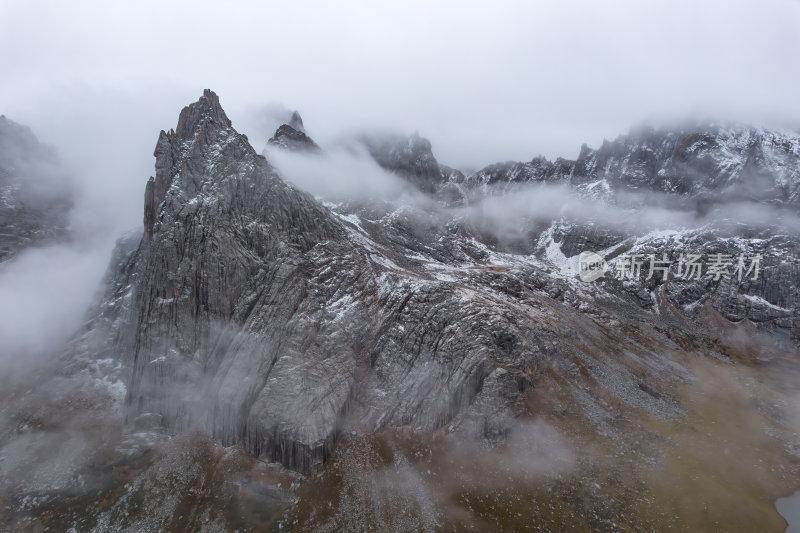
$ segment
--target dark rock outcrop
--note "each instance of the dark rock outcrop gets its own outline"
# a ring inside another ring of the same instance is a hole
[[[431,193],[435,192],[438,186],[446,181],[446,173],[433,155],[430,141],[420,136],[416,132],[407,138],[389,135],[383,136],[365,137],[361,138],[370,154],[380,166],[406,179],[424,192]],[[455,169],[447,169],[452,174]]]

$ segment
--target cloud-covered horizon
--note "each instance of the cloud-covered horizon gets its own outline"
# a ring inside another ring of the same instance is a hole
[[[363,2],[293,4],[281,3],[241,3],[221,9],[211,2],[137,3],[135,9],[119,4],[88,2],[75,5],[10,0],[0,4],[0,44],[13,52],[0,58],[4,81],[0,90],[0,112],[29,125],[46,141],[71,152],[74,144],[130,139],[138,173],[144,172],[158,131],[173,126],[179,111],[209,87],[218,93],[235,126],[253,138],[265,136],[258,113],[275,104],[300,110],[311,136],[325,144],[346,130],[390,127],[406,133],[417,131],[432,141],[436,157],[453,167],[476,167],[502,160],[528,160],[536,155],[575,157],[582,142],[594,147],[644,121],[659,122],[701,117],[796,127],[800,124],[800,103],[795,96],[800,70],[794,56],[800,45],[800,3],[790,0],[685,2],[496,2],[491,7],[451,2],[436,3],[408,2],[389,6]]]

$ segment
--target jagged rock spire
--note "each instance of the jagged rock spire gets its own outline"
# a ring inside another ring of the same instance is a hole
[[[158,207],[164,200],[176,174],[180,175],[178,168],[191,152],[197,155],[208,147],[225,145],[231,140],[230,133],[235,133],[230,120],[223,109],[216,93],[209,89],[205,89],[202,96],[195,102],[183,108],[179,116],[177,127],[173,130],[161,131],[154,152],[155,162],[155,175],[149,179],[145,190],[144,223],[145,237],[149,239],[152,235]],[[198,184],[187,182],[180,187],[187,193]],[[255,152],[242,136],[241,149]]]
[[[294,111],[289,118],[289,122],[280,126],[276,131],[272,138],[267,141],[268,145],[291,151],[305,151],[318,152],[320,148],[305,132],[303,122],[298,111]]]
[[[200,122],[204,118],[216,121],[228,127],[231,127],[231,122],[225,113],[220,104],[218,96],[211,89],[205,89],[202,95],[198,101],[183,108],[180,114],[177,127],[175,132],[178,137],[186,139],[191,137]]]
[[[295,110],[291,115],[288,125],[294,129],[300,132],[305,133],[305,131],[302,119],[298,111]]]

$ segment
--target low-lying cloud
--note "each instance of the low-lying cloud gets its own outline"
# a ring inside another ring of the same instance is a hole
[[[422,193],[402,178],[382,168],[368,155],[363,147],[340,145],[321,154],[309,154],[272,149],[267,151],[268,160],[273,163],[287,181],[312,194],[331,202],[356,201],[393,201],[401,203],[431,202]]]
[[[28,249],[10,261],[0,265],[0,337],[3,345],[0,351],[0,367],[4,373],[24,369],[38,362],[41,357],[50,356],[59,351],[65,342],[78,328],[91,301],[95,297],[110,254],[110,247],[100,246],[90,248],[65,244]]]

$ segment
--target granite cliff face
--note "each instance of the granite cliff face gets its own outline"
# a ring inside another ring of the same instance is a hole
[[[0,262],[6,261],[28,246],[58,241],[67,237],[68,212],[72,206],[74,194],[70,180],[56,154],[49,148],[42,145],[28,128],[15,123],[4,116],[0,116],[0,229]]]
[[[247,438],[252,450],[309,470],[309,457],[324,456],[324,444],[334,428],[312,422],[300,424],[291,419],[295,401],[277,403],[269,396],[277,392],[265,384],[271,379],[298,401],[308,402],[310,414],[333,420],[344,405],[350,386],[345,375],[330,381],[331,372],[315,367],[301,375],[281,376],[302,362],[301,354],[324,365],[340,363],[346,371],[350,353],[331,353],[330,346],[315,346],[319,329],[305,326],[310,315],[324,312],[323,304],[333,288],[324,286],[310,287],[305,280],[326,270],[326,255],[359,263],[359,258],[345,238],[345,229],[311,198],[282,181],[271,166],[232,128],[215,94],[207,90],[199,102],[183,109],[176,131],[161,134],[156,149],[156,176],[149,181],[145,197],[144,237],[129,268],[134,279],[130,304],[138,317],[122,351],[129,353],[131,417],[151,411],[160,415],[168,427],[200,423],[226,443]],[[319,396],[302,394],[308,388],[319,391]],[[283,381],[288,377],[297,388]]]

